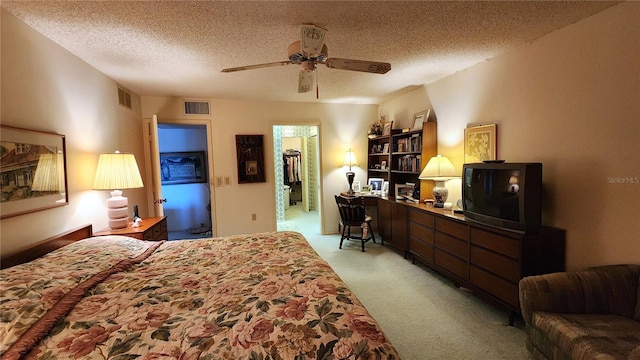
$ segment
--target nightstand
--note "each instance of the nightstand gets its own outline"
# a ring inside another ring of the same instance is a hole
[[[120,235],[132,237],[141,240],[155,241],[162,240],[167,240],[168,238],[167,224],[166,217],[152,217],[143,219],[143,220],[139,227],[132,227],[133,222],[131,220],[126,228],[114,230],[106,229],[93,233],[93,236]]]

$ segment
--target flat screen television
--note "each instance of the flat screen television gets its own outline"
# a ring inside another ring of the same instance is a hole
[[[462,190],[464,218],[487,225],[521,233],[535,233],[540,230],[541,222],[542,182],[542,163],[526,163],[487,162],[463,164]]]

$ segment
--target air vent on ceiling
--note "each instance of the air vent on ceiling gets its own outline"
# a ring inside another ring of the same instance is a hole
[[[120,87],[117,88],[118,92],[118,101],[119,105],[123,106],[129,109],[131,109],[131,94],[126,90]]]
[[[185,114],[204,115],[210,115],[210,105],[209,101],[198,101],[184,100],[184,108]]]

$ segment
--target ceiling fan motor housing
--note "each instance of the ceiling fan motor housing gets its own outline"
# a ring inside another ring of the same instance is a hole
[[[295,41],[289,45],[288,50],[288,56],[290,61],[295,64],[300,64],[307,61],[311,61],[315,63],[325,63],[328,57],[328,49],[326,45],[323,45],[320,54],[307,54],[301,50],[300,45],[300,41]]]

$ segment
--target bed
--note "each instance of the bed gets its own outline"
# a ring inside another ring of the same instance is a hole
[[[0,302],[0,353],[3,359],[99,358],[120,359],[256,359],[399,359],[398,354],[377,323],[345,284],[323,259],[318,256],[302,235],[296,232],[272,232],[199,240],[148,242],[121,236],[91,237],[76,241],[79,236],[66,234],[68,244],[37,259],[2,270]]]

